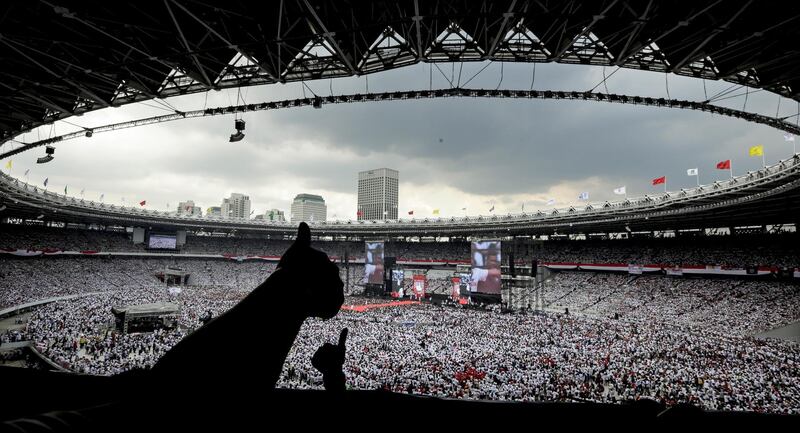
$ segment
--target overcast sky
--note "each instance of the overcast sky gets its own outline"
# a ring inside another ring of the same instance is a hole
[[[471,214],[488,214],[493,204],[499,214],[544,208],[551,197],[558,207],[581,204],[578,194],[589,191],[591,203],[617,199],[612,189],[625,185],[630,197],[664,191],[650,185],[651,178],[666,176],[669,190],[695,186],[695,178],[686,176],[686,169],[698,167],[702,184],[729,177],[728,172],[714,169],[718,161],[731,158],[735,175],[761,167],[761,159],[747,156],[751,145],[764,144],[767,164],[790,157],[793,145],[784,141],[782,133],[768,127],[694,111],[591,102],[452,98],[410,101],[326,105],[318,110],[309,107],[246,113],[246,139],[232,144],[233,115],[177,121],[105,133],[58,144],[54,162],[42,165],[34,164],[42,148],[13,157],[13,175],[20,177],[30,168],[29,182],[39,185],[49,177],[48,190],[76,194],[85,187],[85,198],[96,200],[103,193],[106,202],[131,204],[146,199],[148,209],[174,209],[179,201],[192,199],[203,208],[217,205],[232,192],[248,193],[257,214],[274,207],[288,211],[293,197],[302,192],[322,195],[328,206],[328,219],[355,219],[357,171],[385,167],[400,170],[399,211],[402,218],[412,209],[416,217],[430,216],[438,208],[441,216]],[[373,91],[425,89],[451,86],[443,75],[465,82],[485,64],[439,65],[441,72],[427,63],[363,77],[315,81],[306,84],[319,95]],[[607,80],[608,92],[663,97],[677,98],[703,100],[703,81],[670,75],[640,71],[620,70]],[[604,68],[572,65],[537,64],[534,89],[589,90],[602,81]],[[493,63],[471,81],[467,87],[530,89],[533,65],[507,63],[502,67]],[[98,111],[68,120],[85,128],[167,112],[162,105],[154,102]],[[183,110],[229,105],[237,101],[236,89],[169,99],[165,102]],[[295,83],[242,89],[242,95],[248,103],[300,97],[304,88]],[[775,115],[779,97],[760,90],[747,96],[747,109]],[[797,103],[782,98],[779,115],[792,115],[798,111]],[[730,87],[729,83],[706,81],[706,93],[710,96]],[[20,137],[21,141],[34,141],[51,133],[49,126]],[[718,104],[742,109],[744,96],[723,100]],[[60,121],[54,129],[59,135],[76,129]]]

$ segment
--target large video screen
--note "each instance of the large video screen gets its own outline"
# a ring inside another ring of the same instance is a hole
[[[176,236],[162,235],[153,235],[151,234],[149,238],[148,244],[148,248],[153,249],[177,249],[177,240]]]
[[[392,270],[392,287],[391,291],[393,295],[396,294],[398,295],[395,297],[404,297],[403,289],[404,275],[404,270]]]
[[[383,284],[384,266],[384,242],[366,242],[365,271],[365,278],[368,284]]]
[[[470,278],[470,291],[479,293],[490,294],[500,294],[501,284],[501,241],[473,241],[471,247],[471,262],[472,266]]]

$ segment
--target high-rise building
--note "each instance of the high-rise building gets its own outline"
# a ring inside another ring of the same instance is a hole
[[[290,222],[319,222],[326,221],[327,211],[327,207],[323,198],[319,195],[307,194],[298,194],[295,198],[291,206]]]
[[[250,215],[251,202],[250,201],[249,196],[238,193],[232,193],[229,198],[224,198],[222,202],[221,209],[222,216],[225,218],[240,219],[248,219]]]
[[[256,220],[260,220],[280,222],[286,222],[284,211],[277,209],[270,209],[263,214],[257,215],[253,218]]]
[[[202,216],[202,211],[200,207],[195,205],[194,201],[188,200],[184,202],[179,202],[177,209],[177,216],[183,215],[198,216]]]
[[[359,172],[358,177],[358,193],[357,216],[357,220],[373,220],[394,219],[398,219],[398,193],[399,171],[387,168],[376,169]]]

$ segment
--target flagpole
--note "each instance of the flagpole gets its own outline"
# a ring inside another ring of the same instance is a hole
[[[731,162],[729,162],[729,166],[730,178],[733,179],[732,168],[732,160],[728,160]]]
[[[762,146],[762,153],[761,151],[762,161],[762,166],[764,169],[766,165],[765,162],[765,154]]]

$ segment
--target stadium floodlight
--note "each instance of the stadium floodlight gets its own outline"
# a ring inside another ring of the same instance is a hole
[[[93,136],[93,130],[89,129],[88,128],[85,132],[85,137],[89,138]]]
[[[47,145],[49,146],[46,146],[46,155],[37,159],[37,163],[40,164],[46,163],[51,161],[55,158],[53,157],[55,150],[56,149],[52,146]]]
[[[240,132],[236,132],[236,133],[230,135],[229,140],[229,142],[237,142],[242,140],[245,136],[246,135]]]
[[[245,130],[245,121],[242,119],[235,119],[235,126],[236,132],[232,134],[229,139],[229,142],[237,142],[242,140],[246,135],[241,131]]]

